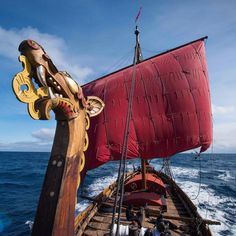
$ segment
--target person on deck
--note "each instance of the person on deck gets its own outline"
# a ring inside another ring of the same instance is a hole
[[[130,205],[126,208],[126,218],[128,221],[132,221],[132,218],[133,220],[135,216],[133,212],[133,207],[134,206]]]

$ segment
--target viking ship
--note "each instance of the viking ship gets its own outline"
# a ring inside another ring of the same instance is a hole
[[[185,193],[173,180],[168,162],[169,158],[175,154],[200,147],[199,153],[206,151],[210,146],[212,139],[212,121],[208,74],[205,53],[205,37],[159,54],[147,59],[143,59],[139,39],[139,29],[135,28],[136,41],[133,64],[80,87],[71,77],[68,73],[59,71],[41,45],[32,40],[24,40],[19,47],[21,54],[19,58],[23,65],[23,71],[18,73],[13,80],[13,90],[20,101],[27,104],[29,114],[34,119],[50,119],[50,110],[54,111],[57,124],[53,145],[36,213],[32,231],[32,235],[52,235],[56,236],[77,235],[202,235],[212,235],[208,225],[220,223],[201,218],[196,207]],[[77,191],[87,172],[111,161],[119,161],[117,180],[95,197],[81,196],[92,202],[85,210],[79,213],[75,212],[75,206],[77,202]],[[129,159],[140,159],[140,167],[131,172],[127,172],[126,164]],[[148,162],[154,158],[162,158],[164,163],[162,171],[154,169]],[[27,85],[26,89],[22,90],[22,85]]]

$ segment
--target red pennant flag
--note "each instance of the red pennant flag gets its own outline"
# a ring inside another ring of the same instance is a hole
[[[140,7],[139,11],[136,17],[135,22],[136,23],[139,18],[139,17],[141,13],[142,7]]]

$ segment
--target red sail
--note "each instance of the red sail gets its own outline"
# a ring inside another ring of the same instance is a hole
[[[177,153],[199,147],[204,151],[210,146],[212,139],[212,127],[211,106],[209,89],[208,74],[205,56],[204,40],[201,39],[148,59],[142,62],[136,66],[135,86],[128,144],[128,159],[140,157],[146,159],[167,157]],[[105,103],[105,107],[102,113],[95,117],[91,118],[91,123],[89,131],[89,148],[86,152],[86,170],[92,169],[111,160],[118,160],[121,154],[128,104],[128,98],[133,70],[133,65],[91,82],[83,86],[83,90],[86,96],[91,94],[101,98]]]

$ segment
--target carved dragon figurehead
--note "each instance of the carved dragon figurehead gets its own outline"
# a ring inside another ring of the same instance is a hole
[[[80,174],[84,167],[85,163],[85,152],[89,143],[87,131],[89,128],[89,117],[97,115],[102,111],[104,104],[101,99],[94,96],[84,97],[82,89],[71,77],[68,73],[59,71],[46,53],[42,46],[32,40],[25,40],[20,44],[19,49],[21,53],[19,59],[22,63],[24,69],[15,76],[12,84],[14,93],[19,100],[27,104],[29,113],[32,118],[44,120],[50,119],[50,111],[53,110],[57,121],[57,126],[50,159],[48,165],[35,219],[32,235],[54,235],[59,236],[70,235],[74,235],[74,222],[76,198],[77,190],[80,184]]]
[[[71,77],[67,72],[58,71],[58,70],[48,55],[43,48],[43,47],[33,40],[23,40],[19,46],[19,51],[22,53],[19,59],[24,65],[24,70],[16,75],[13,81],[13,89],[16,95],[19,100],[28,104],[28,111],[32,118],[37,119],[50,119],[49,110],[54,110],[57,120],[72,119],[77,117],[80,109],[85,109],[91,117],[98,114],[101,112],[104,105],[100,99],[93,96],[85,98],[81,88]],[[34,78],[35,82],[40,87],[36,90],[32,78]],[[21,90],[23,84],[27,86],[27,90]]]

